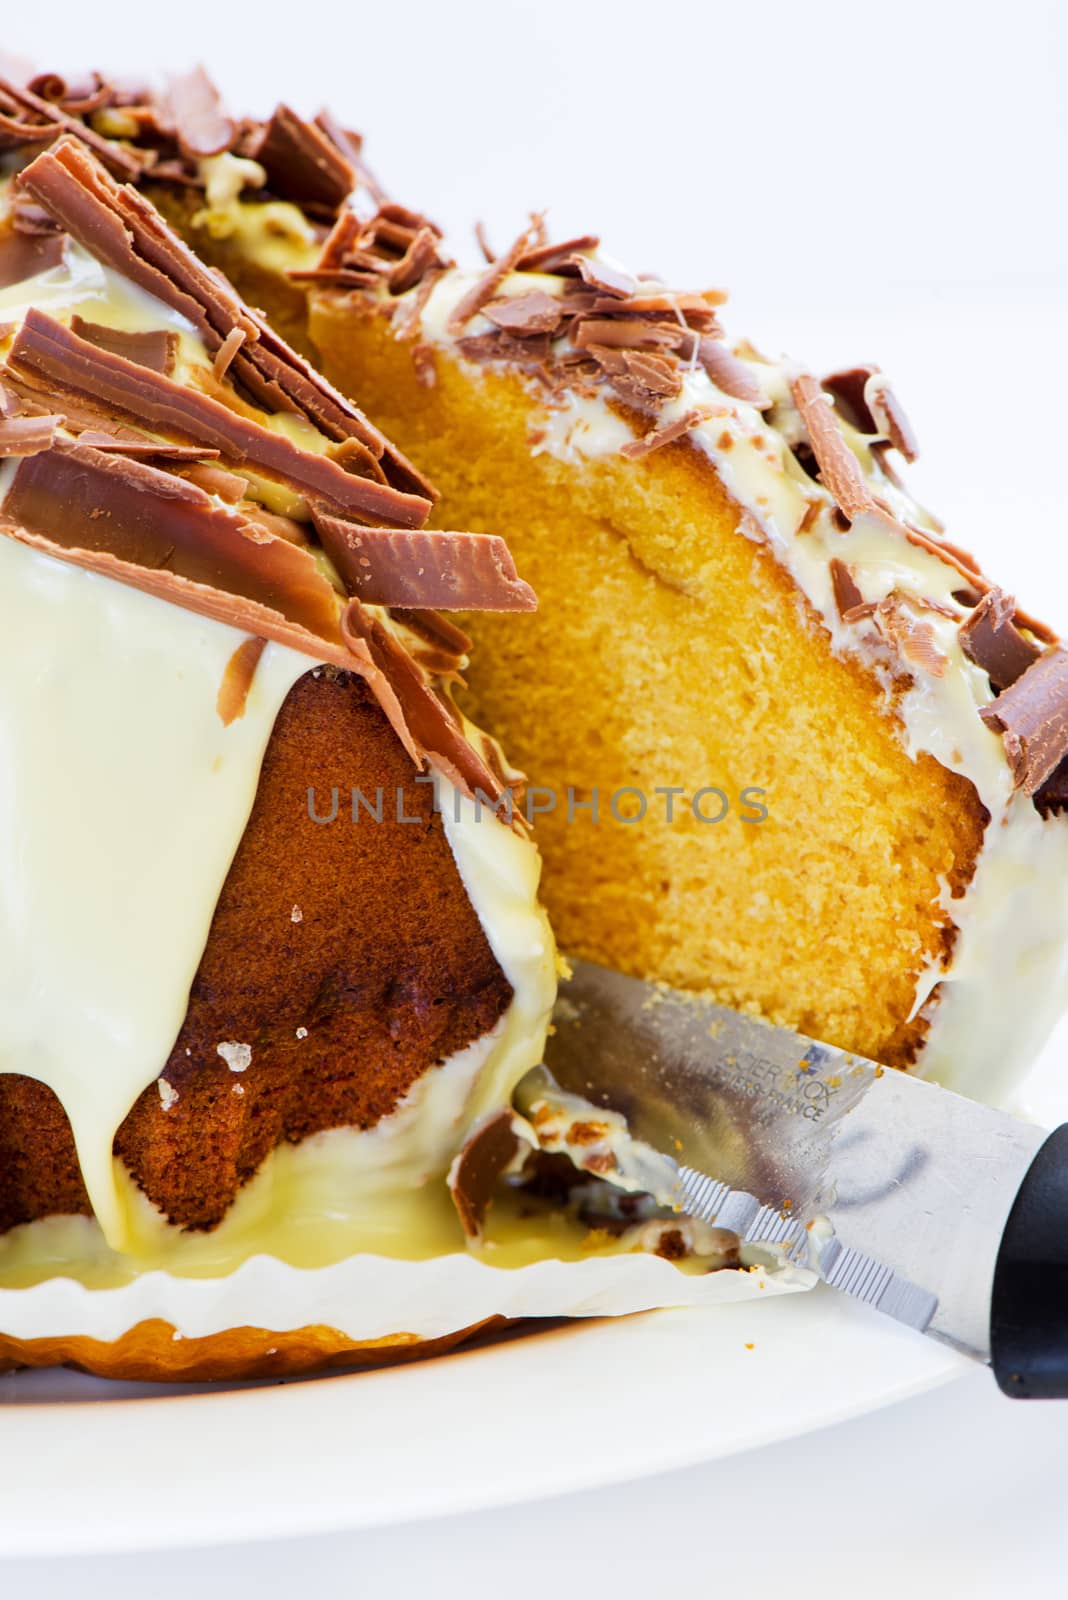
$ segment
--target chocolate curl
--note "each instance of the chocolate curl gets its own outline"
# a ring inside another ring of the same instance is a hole
[[[539,290],[520,295],[489,302],[483,308],[483,313],[495,326],[503,331],[520,336],[555,332],[563,318],[560,300]]]
[[[57,431],[64,421],[63,416],[51,414],[0,416],[0,458],[27,457],[49,450],[55,442]]]
[[[164,435],[218,451],[232,463],[249,466],[300,494],[312,496],[349,515],[422,524],[430,508],[424,500],[403,494],[375,480],[354,475],[328,456],[302,450],[288,439],[207,396],[123,356],[88,342],[35,308],[29,310],[7,357],[4,375],[42,395],[67,395],[98,409],[105,419],[117,414]]]
[[[710,379],[723,393],[759,408],[767,406],[769,402],[756,378],[747,366],[734,355],[720,340],[703,336],[698,342],[697,359]]]
[[[371,423],[247,306],[221,274],[209,270],[167,225],[151,203],[130,186],[118,186],[99,163],[73,139],[63,139],[20,172],[17,184],[97,258],[187,318],[198,330],[210,355],[215,355],[233,328],[242,328],[247,339],[232,361],[232,375],[266,410],[298,411],[331,439],[359,438],[378,460],[398,497],[394,514],[382,509],[381,520],[411,525],[414,514],[404,490],[432,499],[432,487]]]
[[[845,619],[847,613],[852,611],[863,604],[863,595],[855,580],[852,568],[837,557],[832,557],[829,564],[836,607],[840,618]]]
[[[624,443],[621,448],[621,454],[629,459],[641,459],[684,435],[717,413],[710,407],[699,407],[690,410],[670,423],[653,430],[641,438]]]
[[[1001,735],[1016,788],[1034,796],[1068,753],[1068,652],[1058,645],[1045,650],[992,704],[980,708],[979,715],[986,725]]]
[[[152,156],[132,152],[120,143],[101,137],[91,127],[52,102],[37,95],[31,88],[18,86],[9,79],[0,79],[0,147],[17,148],[26,144],[49,144],[65,133],[87,146],[108,171],[123,180],[136,180],[152,162]]]
[[[420,765],[425,756],[464,793],[473,798],[477,791],[491,801],[499,800],[505,790],[503,784],[466,739],[458,713],[434,693],[429,677],[385,625],[354,598],[341,614],[341,635],[350,648],[363,648],[389,688],[390,703],[375,689],[386,715],[414,761]],[[512,819],[518,826],[519,818],[516,813]]]
[[[251,520],[217,504],[195,484],[137,461],[81,445],[63,444],[21,462],[3,502],[2,513],[8,520],[61,546],[106,553],[138,567],[170,570],[182,578],[256,602],[334,645],[340,644],[338,597],[308,552],[274,536]]]
[[[917,441],[907,415],[880,369],[873,364],[862,364],[855,367],[834,372],[823,379],[823,387],[834,395],[845,418],[863,433],[869,435],[881,435],[911,463],[916,460],[919,452]]]
[[[287,104],[279,104],[252,153],[267,173],[270,186],[275,192],[301,203],[333,210],[343,204],[355,185],[357,174],[337,143],[320,127],[301,118]]]
[[[69,325],[70,333],[102,350],[107,351],[135,364],[169,377],[176,367],[179,345],[178,335],[173,331],[162,329],[139,332],[132,332],[87,321],[75,313]],[[31,315],[44,316],[31,308]]]
[[[65,235],[54,230],[47,233],[29,233],[16,228],[13,219],[7,219],[0,227],[0,290],[32,278],[63,263],[66,253],[67,240]]]
[[[510,612],[533,611],[538,606],[534,592],[518,575],[504,539],[486,534],[433,531],[413,532],[353,525],[313,508],[313,517],[325,549],[350,593],[365,603],[399,607]]]
[[[1007,689],[1021,677],[1042,653],[1040,646],[1020,633],[1014,624],[1015,601],[1003,591],[995,587],[982,597],[969,615],[960,625],[959,636],[962,649],[966,656],[987,673],[992,685],[1000,691]]]
[[[851,522],[864,513],[878,511],[859,462],[843,437],[829,397],[823,391],[815,378],[805,374],[792,381],[791,390],[807,436],[819,467],[821,479],[845,516]]]
[[[237,138],[237,122],[225,112],[219,92],[201,65],[188,72],[171,78],[165,102],[174,123],[177,140],[182,154],[193,161],[231,150]]]
[[[475,1243],[481,1238],[487,1214],[497,1183],[515,1159],[524,1143],[516,1130],[514,1112],[505,1108],[482,1121],[468,1137],[451,1166],[447,1179],[449,1190],[465,1233]]]
[[[495,295],[504,278],[515,269],[526,252],[539,241],[543,219],[536,215],[531,218],[531,224],[516,240],[505,254],[492,263],[488,270],[461,299],[448,318],[446,326],[448,332],[454,336],[461,333],[466,325]]]

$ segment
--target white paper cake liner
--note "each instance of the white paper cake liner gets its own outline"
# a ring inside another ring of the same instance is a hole
[[[284,1333],[308,1326],[330,1326],[356,1342],[404,1333],[431,1340],[499,1315],[510,1318],[623,1315],[658,1308],[716,1305],[811,1288],[816,1275],[801,1267],[730,1269],[697,1276],[653,1255],[610,1256],[575,1262],[550,1259],[511,1269],[496,1268],[461,1252],[416,1262],[362,1254],[327,1267],[303,1270],[266,1256],[253,1257],[225,1278],[190,1279],[154,1270],[116,1289],[90,1289],[68,1278],[56,1278],[32,1287],[0,1290],[0,1334],[21,1339],[85,1336],[108,1343],[149,1318],[165,1320],[183,1337],[202,1337],[245,1325]]]

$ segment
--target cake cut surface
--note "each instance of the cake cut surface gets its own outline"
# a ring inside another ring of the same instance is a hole
[[[721,291],[684,292],[619,267],[591,235],[554,242],[539,218],[508,248],[471,271],[456,269],[433,221],[387,197],[350,139],[351,193],[327,204],[306,169],[239,175],[232,158],[251,159],[277,135],[281,114],[205,161],[140,175],[179,227],[316,353],[337,386],[373,408],[440,487],[448,516],[483,530],[506,524],[521,565],[543,598],[535,617],[467,619],[480,646],[465,704],[497,726],[529,776],[546,868],[544,892],[565,949],[704,992],[895,1065],[918,1068],[992,1095],[1022,1069],[1058,1015],[1065,986],[1065,828],[1059,819],[1068,737],[1056,636],[999,591],[904,488],[896,464],[913,460],[917,442],[885,374],[868,365],[818,378],[724,335]],[[1012,1003],[991,982],[1008,965]]]

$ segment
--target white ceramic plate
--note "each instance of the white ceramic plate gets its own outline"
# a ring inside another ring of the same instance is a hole
[[[555,1492],[593,1487],[720,1457],[853,1417],[948,1381],[970,1367],[964,1359],[821,1287],[808,1294],[688,1311],[656,1312],[614,1321],[564,1324],[411,1366],[300,1381],[216,1388],[113,1384],[63,1371],[15,1374],[0,1379],[0,1555],[146,1548],[349,1529],[504,1504]],[[1043,1054],[1022,1103],[1036,1120],[1052,1124],[1068,1112],[1062,1064],[1068,1051],[1068,1025]]]

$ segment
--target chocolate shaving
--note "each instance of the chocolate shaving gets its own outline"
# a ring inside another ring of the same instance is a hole
[[[212,367],[214,376],[218,379],[224,378],[234,358],[246,340],[246,330],[239,327],[233,327],[223,341],[215,355]]]
[[[872,616],[879,630],[906,662],[931,676],[944,677],[950,662],[936,646],[932,625],[909,615],[908,602],[913,599],[893,592],[874,605]],[[855,612],[850,614],[850,620],[855,616]]]
[[[768,401],[759,383],[748,367],[742,362],[720,341],[707,337],[701,337],[697,349],[697,359],[714,385],[727,395],[760,408],[768,406]]]
[[[195,484],[137,461],[79,444],[57,446],[20,463],[2,506],[3,516],[61,546],[108,554],[139,567],[168,570],[195,583],[238,594],[276,612],[327,641],[338,644],[338,598],[312,557],[235,512],[219,506]]]
[[[876,508],[859,462],[843,437],[829,399],[815,379],[807,374],[794,379],[790,387],[807,436],[817,462],[821,479],[850,523],[859,516]]]
[[[173,119],[179,148],[184,156],[193,161],[230,150],[237,137],[237,124],[225,111],[218,91],[202,67],[198,66],[190,71],[172,78],[166,98],[166,105]]]
[[[58,429],[63,423],[64,417],[52,414],[36,414],[32,415],[0,415],[0,458],[23,457],[31,456],[50,449],[54,443]]]
[[[227,664],[218,693],[216,709],[225,727],[243,716],[256,669],[267,641],[263,638],[249,637],[237,648]]]
[[[855,580],[852,569],[848,564],[837,557],[832,557],[829,565],[835,602],[840,618],[845,619],[846,614],[863,605],[863,595]]]
[[[341,621],[342,637],[351,648],[362,647],[389,688],[393,708],[382,693],[375,691],[398,736],[418,765],[425,756],[461,790],[472,797],[479,791],[491,801],[499,800],[503,792],[501,781],[465,736],[458,714],[434,692],[428,675],[375,615],[354,598],[343,611]]]
[[[0,147],[17,148],[27,144],[49,144],[61,134],[70,135],[85,144],[113,175],[123,180],[136,180],[151,161],[151,156],[137,154],[118,142],[99,136],[91,127],[52,102],[37,95],[31,88],[18,86],[9,79],[0,79]]]
[[[406,607],[428,606],[445,610],[532,611],[538,605],[533,591],[518,575],[504,539],[486,534],[433,531],[414,532],[383,528],[360,527],[316,511],[314,519],[325,549],[350,593],[369,604]]]
[[[681,390],[682,379],[677,360],[666,355],[601,346],[592,346],[588,352],[597,362],[612,387],[623,399],[642,407],[657,406],[662,400],[675,398]]]
[[[606,295],[626,299],[637,293],[637,282],[631,275],[587,254],[577,253],[560,265],[566,267],[572,265],[584,283]]]
[[[698,407],[690,410],[673,421],[648,433],[644,437],[626,442],[621,446],[621,454],[632,460],[640,459],[681,437],[714,414],[713,409],[708,407]]]
[[[484,1119],[469,1135],[449,1171],[447,1183],[464,1232],[474,1242],[481,1238],[486,1218],[498,1181],[518,1154],[523,1142],[516,1131],[514,1114],[506,1107]]]
[[[111,352],[97,348],[36,309],[29,310],[7,357],[4,376],[45,395],[72,395],[83,404],[97,407],[103,416],[120,415],[172,438],[216,450],[233,463],[249,466],[298,493],[320,499],[343,514],[422,525],[428,509],[426,503],[367,478],[357,477],[326,456],[302,450],[288,439],[207,396]]]
[[[1056,645],[1044,651],[992,704],[980,708],[979,715],[987,726],[1001,735],[1016,789],[1035,796],[1068,753],[1068,651]]]
[[[164,329],[139,332],[132,332],[87,321],[76,313],[71,319],[70,332],[99,349],[119,356],[139,366],[147,368],[165,376],[170,376],[176,367],[179,344],[177,333]]]
[[[446,330],[453,335],[461,334],[466,325],[494,296],[503,279],[514,270],[524,254],[538,238],[541,225],[540,217],[532,216],[530,225],[516,240],[505,254],[495,260],[488,269],[466,293],[454,308],[446,323]]]
[[[521,272],[533,272],[578,277],[577,261],[581,253],[597,249],[600,243],[598,236],[584,235],[569,239],[557,244],[542,244],[528,250],[521,255],[515,265],[515,270]]]
[[[549,361],[551,348],[548,334],[517,336],[502,330],[495,330],[482,334],[459,337],[456,341],[456,350],[463,358],[480,363],[502,362],[525,367],[544,367]]]
[[[823,387],[834,395],[843,417],[862,433],[881,436],[911,463],[918,457],[918,446],[907,416],[879,368],[872,364],[863,364],[855,367],[834,372],[823,379]]]
[[[64,234],[53,230],[47,233],[27,232],[18,228],[13,219],[7,219],[0,227],[0,289],[28,280],[41,273],[61,265],[65,258],[67,241]]]
[[[120,559],[109,551],[71,546],[32,531],[15,522],[5,522],[0,515],[0,533],[41,552],[93,572],[239,630],[277,642],[311,657],[314,662],[326,662],[360,674],[378,696],[380,675],[365,651],[357,657],[351,647],[324,639],[267,606],[246,597],[224,593],[211,586],[187,579],[170,569],[145,567]]]
[[[965,655],[987,673],[993,686],[1001,692],[1014,684],[1042,653],[1038,645],[1024,637],[1014,625],[1015,601],[995,586],[983,596],[970,614],[961,624],[959,631],[960,643]]]
[[[354,187],[357,173],[335,141],[318,126],[303,119],[287,105],[279,104],[254,151],[254,158],[265,168],[271,188],[280,195],[304,204],[319,205],[334,210],[344,202]]]
[[[503,331],[520,336],[555,332],[563,317],[559,300],[541,291],[532,291],[521,295],[492,301],[483,306],[483,313],[495,326]]]
[[[576,319],[570,334],[571,341],[577,349],[588,349],[597,345],[636,350],[677,350],[688,338],[692,348],[693,336],[677,325],[634,319],[609,319],[604,317],[584,316]]]
[[[197,328],[213,356],[234,327],[243,328],[248,338],[233,360],[233,376],[268,410],[296,410],[331,438],[359,437],[382,464],[396,496],[395,510],[372,513],[383,520],[408,526],[426,519],[403,488],[425,497],[433,494],[425,479],[363,415],[247,307],[223,276],[208,269],[167,225],[149,202],[133,188],[116,186],[101,166],[72,140],[62,140],[19,173],[18,184],[100,260],[185,316]]]
[[[417,231],[403,256],[388,274],[387,282],[390,292],[397,296],[418,284],[429,270],[442,264],[438,249],[437,235],[429,228],[424,226]]]

